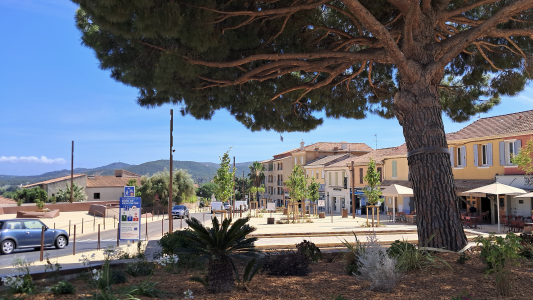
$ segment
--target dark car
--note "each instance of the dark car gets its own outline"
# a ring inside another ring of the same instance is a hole
[[[189,211],[187,207],[183,205],[177,205],[172,208],[172,214],[173,218],[177,217],[182,219],[186,217],[188,218],[189,216]]]
[[[42,228],[43,226],[45,227],[44,236],[44,247],[54,246],[58,249],[63,249],[69,244],[69,235],[65,230],[49,228],[39,220],[33,219],[12,219],[10,220],[0,220],[0,252],[3,254],[11,254],[15,249],[30,248],[40,249]]]

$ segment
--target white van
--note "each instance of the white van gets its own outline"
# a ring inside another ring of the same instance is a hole
[[[211,202],[211,211],[212,215],[214,210],[215,211],[224,210],[224,206],[222,202]]]
[[[239,211],[241,207],[242,204],[243,211],[247,211],[248,209],[247,201],[235,201],[235,203],[234,207],[236,211]]]

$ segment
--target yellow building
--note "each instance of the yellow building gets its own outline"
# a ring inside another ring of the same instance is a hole
[[[519,153],[521,146],[533,137],[533,110],[480,119],[456,132],[447,134],[448,143],[453,174],[459,197],[462,198],[461,207],[464,211],[472,206],[479,212],[489,211],[493,222],[495,221],[496,204],[495,199],[488,199],[486,194],[471,195],[463,192],[493,183],[496,177],[503,183],[512,184],[514,178],[521,177],[523,173],[511,161],[511,156]],[[407,149],[404,143],[384,158],[384,168],[385,180],[382,185],[384,187],[394,183],[410,187],[412,186],[408,180]],[[518,200],[511,196],[501,196],[500,215],[517,214],[530,215],[533,208],[533,203],[532,199]],[[399,197],[397,203],[405,207],[403,199]],[[528,188],[519,185],[515,187]]]

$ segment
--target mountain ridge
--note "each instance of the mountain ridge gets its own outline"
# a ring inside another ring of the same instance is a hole
[[[133,165],[125,163],[119,162],[112,163],[104,166],[93,168],[74,168],[74,174],[101,175],[113,175],[115,169],[121,169],[141,175],[146,175],[150,176],[157,172],[159,172],[169,168],[170,160],[165,159],[146,162],[138,165]],[[211,180],[219,167],[218,163],[205,162],[183,161],[173,160],[173,169],[186,169],[196,183],[202,184]],[[70,170],[66,169],[48,172],[38,175],[23,176],[11,175],[0,175],[0,187],[6,185],[25,185],[70,175]],[[236,176],[241,178],[243,169],[247,175],[249,171],[248,166],[254,162],[242,162],[236,164]]]

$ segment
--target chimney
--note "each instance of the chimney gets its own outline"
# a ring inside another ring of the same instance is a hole
[[[300,142],[300,150],[304,150],[304,146],[305,144],[303,140]]]
[[[343,141],[342,143],[341,141],[341,149],[346,150],[347,148],[347,142]]]

